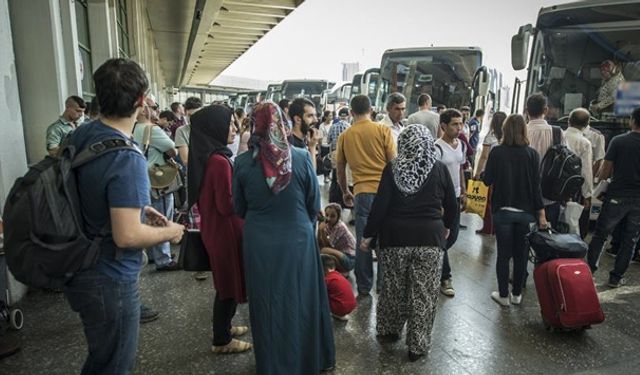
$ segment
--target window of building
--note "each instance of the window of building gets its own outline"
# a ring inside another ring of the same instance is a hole
[[[92,75],[93,71],[91,49],[87,0],[76,0],[75,5],[79,52],[82,65],[82,95],[85,100],[91,100],[95,95],[95,90]]]
[[[120,57],[126,58],[130,58],[130,47],[129,36],[128,19],[127,4],[127,0],[117,0],[117,23],[119,43],[118,45],[119,53]]]

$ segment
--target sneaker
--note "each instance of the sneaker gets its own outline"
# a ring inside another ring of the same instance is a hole
[[[195,272],[194,275],[195,280],[202,281],[206,280],[208,277],[208,272]]]
[[[520,305],[522,300],[522,295],[516,295],[510,294],[510,303],[516,305]]]
[[[612,288],[617,288],[622,286],[626,284],[626,280],[623,278],[619,278],[621,279],[617,280],[610,278],[608,284],[609,287]]]
[[[613,246],[605,250],[605,253],[610,256],[612,257],[616,257],[618,252],[618,248]]]
[[[158,267],[157,266],[156,271],[176,271],[181,269],[179,264],[175,261],[173,259],[171,262],[164,266]]]
[[[152,309],[147,306],[143,305],[141,305],[140,319],[140,323],[142,324],[154,321],[158,319],[159,317],[159,312]]]
[[[509,306],[510,304],[509,298],[507,297],[501,297],[499,293],[500,292],[494,291],[491,294],[491,298],[500,305],[505,306]]]
[[[341,321],[348,321],[349,319],[349,315],[342,315],[344,316],[337,315],[332,313],[331,315],[335,318]]]
[[[447,280],[442,280],[441,283],[440,290],[443,295],[450,297],[454,297],[455,295],[455,290],[452,285],[452,280],[450,279],[445,279]]]

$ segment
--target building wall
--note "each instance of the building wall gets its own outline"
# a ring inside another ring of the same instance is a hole
[[[0,75],[2,79],[0,86],[0,113],[4,114],[1,127],[2,133],[0,140],[0,214],[4,206],[5,199],[15,179],[24,174],[27,166],[23,128],[18,89],[18,82],[12,45],[13,46],[8,5],[8,0],[0,0],[0,50],[4,51],[0,55]],[[14,302],[19,300],[26,292],[26,288],[11,278],[8,282],[9,284],[10,296]]]
[[[78,44],[77,7],[76,0],[2,0],[6,5],[8,1],[11,24],[11,32],[18,84],[22,106],[22,122],[24,130],[27,160],[32,164],[46,155],[45,135],[47,126],[56,120],[63,111],[65,99],[72,94],[82,96],[82,71],[89,68],[82,61]],[[158,63],[158,53],[146,13],[146,0],[127,0],[127,10],[130,51],[128,56],[137,62],[147,71],[153,92],[163,108],[167,104],[164,75]],[[87,0],[88,21],[91,50],[91,64],[94,71],[109,58],[120,56],[117,20],[117,0]],[[2,59],[7,58],[8,54],[3,54]]]

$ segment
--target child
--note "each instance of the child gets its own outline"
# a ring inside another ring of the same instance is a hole
[[[355,246],[356,242],[354,236],[349,230],[345,223],[341,221],[341,208],[339,204],[335,203],[331,203],[325,207],[325,221],[320,223],[317,234],[319,246],[321,249],[321,254],[326,254],[332,256],[338,261],[337,268],[341,273],[346,274],[354,268],[355,264]]]
[[[336,262],[334,257],[323,253],[321,256],[323,264],[326,284],[331,312],[334,317],[340,320],[347,321],[348,319],[348,314],[354,310],[356,306],[356,300],[350,283],[340,273],[336,272]]]

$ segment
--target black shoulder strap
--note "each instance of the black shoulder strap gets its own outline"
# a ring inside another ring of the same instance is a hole
[[[557,126],[552,126],[553,142],[553,146],[561,144],[561,128]]]
[[[139,150],[131,141],[120,138],[113,138],[94,143],[73,157],[72,164],[72,168],[76,168],[89,162],[108,152],[126,149],[131,149],[140,152]]]

